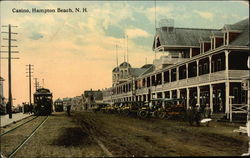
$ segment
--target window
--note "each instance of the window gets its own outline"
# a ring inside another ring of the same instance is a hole
[[[202,72],[202,65],[199,65],[199,75],[200,75],[204,74]]]
[[[211,63],[211,70],[212,68],[211,72],[215,72],[215,64],[213,60]]]
[[[218,59],[217,62],[217,71],[223,70],[222,69],[222,63],[221,59]]]
[[[235,104],[237,104],[239,100],[238,95],[238,87],[234,87],[233,90],[233,97],[234,95],[233,102]]]
[[[213,37],[212,39],[211,37],[211,51],[213,49],[214,41]]]
[[[204,63],[204,73],[202,74],[207,74],[208,72],[208,64],[206,63]]]
[[[200,43],[200,53],[204,53],[203,48],[203,43],[204,42]]]
[[[242,94],[241,101],[242,103],[247,104],[247,99],[246,95],[247,91],[246,90],[242,90]]]

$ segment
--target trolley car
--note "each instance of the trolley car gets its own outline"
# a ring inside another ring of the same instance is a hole
[[[52,105],[53,103],[52,98],[52,94],[49,89],[41,88],[39,88],[39,90],[38,88],[34,94],[34,114],[37,115],[50,115],[52,112]]]
[[[63,101],[64,100],[58,99],[54,101],[54,104],[55,112],[62,112],[63,110]]]

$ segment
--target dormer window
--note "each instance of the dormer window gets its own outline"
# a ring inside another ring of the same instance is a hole
[[[159,36],[157,36],[156,39],[156,48],[160,47],[161,45],[159,38]]]
[[[229,32],[228,33],[228,44],[235,40],[237,38],[240,33],[239,31],[231,31]]]

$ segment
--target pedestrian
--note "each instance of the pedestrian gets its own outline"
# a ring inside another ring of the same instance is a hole
[[[206,106],[204,110],[204,118],[211,118],[211,109],[209,105],[210,104],[206,104]]]
[[[201,110],[199,106],[199,104],[196,104],[194,116],[194,120],[195,120],[197,126],[200,126],[201,116]]]
[[[71,108],[71,107],[70,103],[68,106],[67,104],[67,112],[68,116],[71,116],[70,112]]]
[[[10,104],[11,103],[7,102],[6,107],[7,114],[10,114],[11,109]]]
[[[33,111],[33,106],[34,105],[30,104],[30,112],[32,115]]]

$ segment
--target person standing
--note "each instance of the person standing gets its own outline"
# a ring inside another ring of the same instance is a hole
[[[71,116],[70,112],[71,108],[71,105],[69,103],[67,106],[67,112],[68,116]]]

